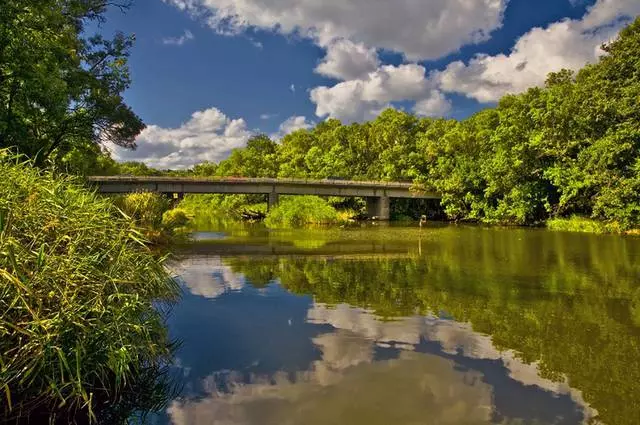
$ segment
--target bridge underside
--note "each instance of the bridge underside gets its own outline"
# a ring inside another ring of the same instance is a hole
[[[368,216],[387,221],[390,217],[390,203],[393,198],[440,199],[438,195],[431,193],[413,192],[411,183],[344,181],[322,180],[317,181],[282,179],[206,179],[184,178],[111,176],[109,177],[89,177],[89,182],[97,186],[98,192],[103,193],[126,193],[148,191],[169,194],[177,194],[179,198],[188,193],[199,194],[262,194],[267,195],[270,209],[277,204],[280,195],[305,195],[351,197],[364,197],[367,201]]]

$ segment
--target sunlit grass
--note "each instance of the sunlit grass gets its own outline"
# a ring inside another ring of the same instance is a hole
[[[621,233],[625,233],[624,229],[617,223],[613,222],[609,223],[595,220],[588,218],[574,215],[569,218],[556,218],[548,220],[546,223],[548,229],[556,231],[579,232],[600,234],[613,233],[617,234]],[[633,233],[633,231],[629,231],[629,233]]]
[[[151,408],[162,401],[160,376],[171,354],[171,346],[164,323],[164,315],[153,306],[177,298],[179,288],[145,245],[145,238],[133,223],[114,207],[112,201],[89,193],[72,179],[41,172],[0,152],[0,313],[0,386],[2,402],[0,420],[29,419],[30,423],[92,421],[101,423],[116,416],[123,420],[134,409]]]

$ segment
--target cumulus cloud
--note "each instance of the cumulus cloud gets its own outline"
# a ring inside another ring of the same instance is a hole
[[[181,46],[187,42],[194,39],[195,38],[192,32],[188,30],[185,30],[183,34],[181,36],[175,37],[169,37],[165,38],[162,40],[163,44],[168,45],[172,45]]]
[[[419,102],[419,112],[431,115],[436,115],[440,112],[446,111],[448,102],[442,93],[434,92],[435,85],[425,75],[425,67],[415,64],[404,64],[398,66],[384,65],[362,78],[345,81],[330,87],[323,86],[314,88],[311,92],[311,99],[316,105],[316,115],[334,117],[349,122],[372,119],[393,102],[409,100]]]
[[[269,136],[273,139],[280,139],[286,135],[295,131],[302,129],[309,129],[313,127],[313,123],[309,122],[304,116],[294,116],[290,117],[280,124],[278,132]]]
[[[177,169],[186,168],[203,161],[218,161],[226,158],[232,149],[245,146],[251,134],[247,129],[244,119],[230,119],[217,108],[210,108],[205,110],[193,113],[189,120],[176,128],[165,128],[155,125],[148,126],[136,139],[137,149],[131,150],[115,147],[111,148],[114,158],[119,161],[141,161],[152,167],[162,169]]]
[[[452,106],[451,101],[447,99],[441,91],[433,90],[429,95],[429,96],[415,103],[413,110],[418,115],[430,117],[437,117],[444,116],[451,110]]]
[[[546,79],[548,73],[560,70],[564,68],[578,70],[587,63],[596,61],[603,53],[600,45],[613,39],[630,18],[640,14],[640,3],[636,0],[598,0],[581,20],[565,20],[554,23],[545,28],[534,28],[520,38],[509,53],[492,56],[479,54],[466,64],[460,61],[450,63],[444,71],[436,73],[432,77],[442,90],[449,92],[457,92],[482,102],[495,102],[506,94],[522,92],[531,87],[542,85]]]
[[[401,406],[402,423],[434,423],[452,424],[465,423],[491,423],[495,413],[494,389],[482,372],[466,367],[461,367],[453,360],[437,354],[419,352],[414,348],[425,340],[441,345],[443,352],[469,358],[490,360],[493,364],[502,361],[510,377],[526,386],[536,386],[545,391],[549,401],[561,394],[569,395],[574,401],[576,410],[582,411],[583,423],[588,423],[598,415],[584,400],[580,392],[569,387],[566,381],[555,382],[541,377],[537,364],[526,364],[509,351],[499,351],[493,345],[489,336],[474,332],[470,325],[431,316],[418,316],[389,321],[381,320],[370,311],[345,305],[331,306],[315,303],[308,312],[307,321],[333,330],[312,337],[319,356],[307,369],[294,372],[253,373],[246,370],[234,371],[224,370],[214,372],[201,381],[204,397],[185,398],[173,401],[166,411],[175,425],[204,422],[215,424],[262,424],[303,423],[311,425],[342,422],[346,417],[363,418],[375,411],[376,423],[398,423],[397,409],[384,407]],[[398,349],[397,357],[390,359],[376,359],[376,347],[390,347]],[[505,423],[519,422],[519,418],[511,412],[500,412]],[[556,412],[552,406],[542,404],[547,410],[546,414]]]
[[[190,257],[172,265],[172,270],[177,276],[191,294],[200,296],[211,299],[214,299],[228,292],[236,292],[242,290],[245,286],[245,279],[243,275],[235,272],[228,266],[223,263],[220,257]]]
[[[367,48],[363,43],[353,43],[351,40],[341,39],[333,42],[328,46],[326,55],[322,62],[316,67],[315,71],[319,74],[341,80],[347,80],[360,78],[376,70],[379,65],[379,61],[375,49]]]
[[[426,1],[404,0],[387,1],[349,0],[326,2],[310,0],[163,0],[183,10],[204,18],[215,31],[222,34],[238,34],[249,28],[257,28],[277,31],[283,34],[297,33],[315,40],[320,46],[326,46],[336,39],[349,39],[356,43],[403,53],[409,60],[433,59],[455,51],[465,44],[481,42],[488,39],[491,32],[501,25],[505,8],[508,0],[432,0]]]

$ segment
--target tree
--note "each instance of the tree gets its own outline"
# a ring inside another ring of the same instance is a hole
[[[77,146],[89,141],[96,144],[110,142],[123,147],[135,148],[134,139],[145,126],[142,122],[123,101],[122,94],[130,83],[127,59],[134,38],[118,33],[110,41],[98,35],[84,38],[85,23],[92,21],[102,21],[104,12],[110,3],[106,0],[5,0],[0,8],[0,147],[11,147],[42,164],[47,160],[58,162]]]

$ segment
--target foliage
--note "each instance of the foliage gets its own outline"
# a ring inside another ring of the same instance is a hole
[[[127,216],[133,221],[138,228],[145,236],[148,241],[154,244],[166,244],[176,239],[185,235],[183,231],[189,220],[189,213],[183,209],[171,209],[171,201],[167,198],[156,193],[148,192],[139,192],[120,196],[114,199],[114,204]]]
[[[228,158],[222,161],[215,167],[209,167],[202,165],[195,169],[196,175],[204,175],[205,172],[213,172],[215,176],[269,177],[276,177],[278,166],[276,159],[277,145],[268,137],[264,135],[258,135],[249,139],[245,148],[233,150]]]
[[[278,205],[268,212],[265,222],[268,227],[278,228],[279,227],[297,227],[311,224],[316,225],[333,224],[337,223],[339,218],[336,210],[320,197],[314,196],[291,196],[289,197],[282,197]]]
[[[560,231],[581,232],[602,234],[603,233],[615,233],[620,228],[614,224],[608,224],[591,219],[575,215],[568,218],[554,218],[547,221],[547,227],[551,230]]]
[[[587,66],[577,73],[565,69],[549,75],[545,86],[533,88],[522,94],[505,96],[495,108],[484,110],[464,120],[420,118],[390,108],[370,122],[342,125],[338,120],[329,119],[308,130],[299,130],[285,136],[277,145],[262,135],[251,141],[246,149],[236,149],[229,158],[216,165],[209,163],[194,167],[192,174],[202,175],[293,178],[413,181],[422,188],[442,194],[441,205],[448,219],[523,225],[539,224],[549,219],[579,215],[607,223],[617,223],[622,230],[640,226],[640,109],[637,102],[640,95],[640,17],[623,31],[617,39],[604,47],[606,53],[598,63]],[[392,202],[392,216],[409,216],[414,218],[435,211],[429,203],[409,205]]]
[[[135,138],[145,126],[123,101],[122,94],[130,84],[127,58],[134,38],[118,33],[110,41],[98,35],[86,37],[85,30],[88,22],[101,22],[109,2],[104,0],[6,0],[0,8],[0,147],[11,147],[42,164],[47,160],[56,164],[68,162],[70,153],[81,151],[88,157],[94,157],[102,152],[86,148],[88,143],[97,144],[108,142],[125,147],[133,147]]]
[[[178,295],[178,288],[161,264],[144,245],[143,236],[114,207],[111,201],[88,192],[69,177],[56,177],[50,172],[43,172],[4,156],[0,161],[0,255],[0,385],[2,392],[0,422],[27,420],[31,423],[59,423],[123,421],[137,409],[156,408],[163,400],[161,375],[172,351],[162,314],[153,307],[158,302],[172,300]]]
[[[140,176],[157,176],[163,174],[160,171],[147,166],[146,164],[139,162],[130,161],[126,162],[117,164],[117,174],[125,175]]]

